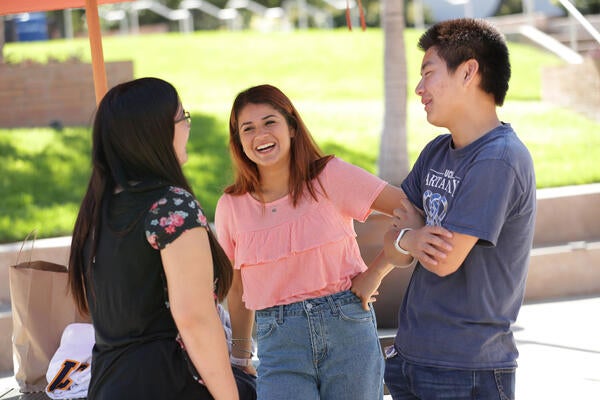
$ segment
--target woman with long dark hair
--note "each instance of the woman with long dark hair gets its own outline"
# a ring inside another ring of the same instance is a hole
[[[92,173],[74,229],[69,262],[70,286],[80,310],[91,315],[96,339],[92,360],[92,376],[88,394],[88,399],[239,399],[229,359],[224,330],[214,302],[226,297],[232,278],[231,264],[212,235],[202,210],[180,167],[187,160],[186,145],[190,132],[190,115],[183,109],[175,87],[158,78],[142,78],[114,86],[100,101],[93,126]]]

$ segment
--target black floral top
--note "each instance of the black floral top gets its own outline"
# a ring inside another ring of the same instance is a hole
[[[181,188],[170,186],[164,196],[152,205],[145,222],[146,238],[153,248],[158,249],[163,249],[188,229],[201,226],[206,228],[207,224],[207,219],[203,212],[199,203],[190,193]]]
[[[100,227],[93,271],[91,264],[85,267],[86,292],[95,331],[96,342],[93,351],[88,399],[103,400],[126,400],[133,399],[156,400],[170,399],[185,400],[201,400],[212,399],[206,387],[199,385],[190,372],[185,352],[176,341],[178,330],[168,305],[168,295],[162,259],[159,251],[189,229],[208,225],[198,202],[184,189],[173,187],[161,187],[153,190],[135,192],[125,191],[115,194],[107,201],[103,202],[103,216]]]

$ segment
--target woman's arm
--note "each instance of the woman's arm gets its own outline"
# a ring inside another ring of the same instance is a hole
[[[186,231],[162,250],[161,255],[168,285],[169,300],[172,314],[191,360],[211,393],[216,400],[238,400],[238,392],[229,361],[223,326],[217,312],[213,292],[213,276],[212,259],[207,231],[203,228],[198,227]]]
[[[394,210],[402,206],[402,200],[408,199],[406,195],[402,189],[393,185],[387,184],[374,201],[371,207],[371,209],[387,215],[389,216],[393,216]]]
[[[247,359],[252,357],[252,336],[254,316],[254,311],[246,308],[242,300],[243,290],[241,275],[240,270],[234,269],[232,286],[227,297],[227,303],[230,317],[232,332],[232,356],[238,358]],[[256,375],[256,370],[251,363],[248,367],[240,367],[247,373]]]
[[[406,255],[396,252],[397,254],[389,253],[383,250],[391,243],[389,233],[381,232],[382,244],[382,249],[368,266],[367,270],[353,278],[351,290],[355,294],[362,300],[363,308],[368,311],[368,303],[376,301],[377,290],[385,276],[394,269],[396,265],[409,267],[412,263],[414,258],[410,255]],[[396,213],[401,213],[405,218],[401,221],[395,218],[396,223],[401,223],[407,227],[418,227],[424,225],[423,218],[416,208],[412,205],[405,194],[402,189],[389,184],[387,184],[374,201],[370,208],[391,217]]]

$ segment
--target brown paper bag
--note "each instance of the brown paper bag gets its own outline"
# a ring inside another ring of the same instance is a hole
[[[43,391],[47,385],[46,374],[50,360],[58,348],[63,330],[69,324],[75,322],[87,322],[86,318],[79,315],[73,299],[67,289],[67,270],[66,266],[44,261],[27,261],[9,267],[9,274],[10,294],[12,306],[13,330],[13,358],[15,378],[22,392],[30,392]]]

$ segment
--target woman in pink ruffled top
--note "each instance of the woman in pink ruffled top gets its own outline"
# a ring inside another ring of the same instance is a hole
[[[233,335],[232,362],[248,372],[257,373],[251,361],[253,325],[255,321],[258,346],[258,399],[344,399],[369,400],[383,398],[383,359],[378,339],[376,319],[371,304],[382,276],[392,268],[379,255],[369,269],[361,257],[353,225],[354,220],[364,222],[373,209],[389,215],[403,204],[404,193],[375,176],[332,155],[325,156],[317,146],[299,114],[287,96],[272,85],[260,85],[241,92],[235,99],[230,116],[230,148],[236,181],[226,189],[217,206],[215,219],[219,241],[234,265],[234,278],[228,299]]]

